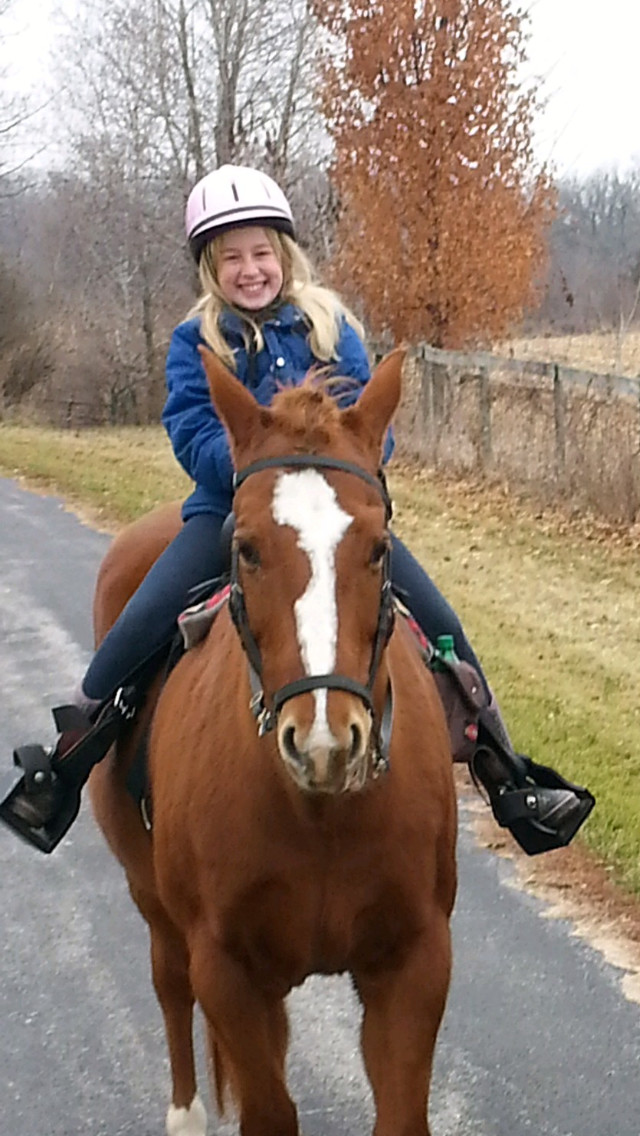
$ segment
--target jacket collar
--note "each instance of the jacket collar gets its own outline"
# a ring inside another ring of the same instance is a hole
[[[295,305],[291,303],[285,303],[268,319],[263,322],[262,327],[269,327],[291,329],[299,324],[305,324],[305,318],[301,310]],[[245,326],[243,319],[237,312],[230,309],[223,309],[219,317],[219,325],[222,332],[225,336],[237,336],[241,337]]]

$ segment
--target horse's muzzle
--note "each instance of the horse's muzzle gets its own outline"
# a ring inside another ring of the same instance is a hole
[[[299,702],[296,698],[281,712],[277,730],[277,741],[280,754],[289,773],[300,789],[314,793],[337,794],[362,789],[372,770],[371,750],[372,730],[372,718],[366,707],[356,700],[349,699],[348,713],[341,715],[339,723],[330,723],[326,720],[320,724],[315,720],[307,726],[295,711]]]

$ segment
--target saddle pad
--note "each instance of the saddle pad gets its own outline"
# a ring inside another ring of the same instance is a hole
[[[207,635],[219,611],[229,599],[231,585],[227,584],[213,595],[205,600],[189,607],[178,616],[178,628],[182,637],[185,650],[189,649],[201,642]]]

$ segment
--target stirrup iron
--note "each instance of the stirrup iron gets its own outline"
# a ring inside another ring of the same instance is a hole
[[[46,750],[40,745],[26,745],[14,750],[14,770],[0,782],[0,819],[29,844],[47,854],[51,853],[62,839],[78,815],[81,801],[81,784],[65,784],[51,767],[51,751]],[[38,799],[43,800],[50,793],[51,799],[50,815],[43,818],[42,823],[22,815],[21,807],[26,801],[27,813],[31,798],[37,810]]]
[[[65,835],[79,812],[82,790],[94,765],[103,758],[116,740],[122,729],[135,715],[138,704],[134,687],[119,689],[114,698],[102,706],[94,720],[90,721],[77,706],[61,706],[52,711],[59,735],[78,733],[77,741],[61,754],[38,745],[25,745],[13,751],[14,769],[0,784],[0,819],[28,843],[45,853],[51,853]]]
[[[495,818],[500,826],[508,828],[517,842],[528,855],[535,855],[568,845],[595,806],[595,798],[587,789],[568,781],[550,767],[538,764],[525,756],[509,752],[498,736],[491,718],[482,710],[479,717],[479,743],[469,765],[471,776],[479,790],[481,785],[486,792]]]

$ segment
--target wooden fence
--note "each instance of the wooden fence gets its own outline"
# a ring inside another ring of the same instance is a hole
[[[398,451],[431,467],[460,474],[473,473],[498,478],[513,486],[526,486],[547,497],[568,498],[576,509],[590,509],[613,520],[632,522],[640,518],[640,379],[593,373],[550,362],[524,361],[481,352],[472,354],[442,351],[421,343],[411,352],[406,363],[403,401],[397,424]]]

